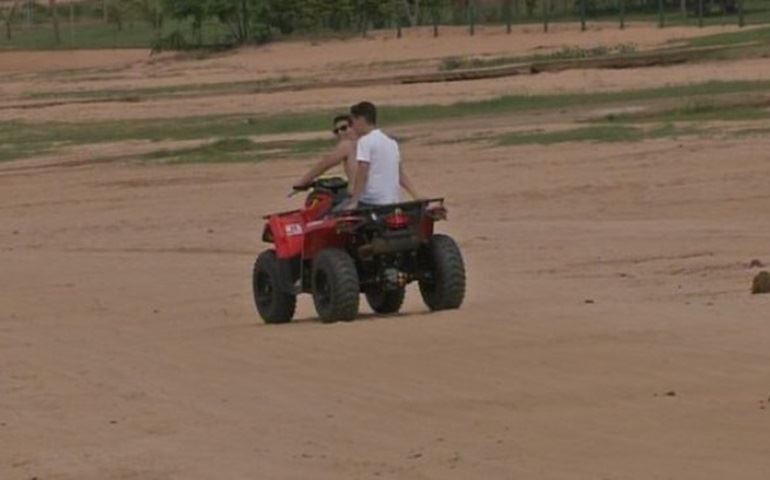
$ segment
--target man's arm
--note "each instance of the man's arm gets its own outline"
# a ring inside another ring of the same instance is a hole
[[[420,196],[417,191],[412,182],[411,177],[407,174],[402,161],[399,165],[399,171],[400,185],[416,200],[420,198]]]
[[[302,187],[308,185],[316,178],[336,165],[345,160],[350,152],[350,145],[343,142],[336,146],[334,150],[325,156],[304,175],[299,181],[294,184],[295,187]]]
[[[356,167],[355,180],[353,186],[353,190],[351,198],[346,207],[348,209],[356,209],[368,182],[371,158],[371,148],[367,136],[359,139],[356,145]]]
[[[357,207],[366,185],[368,178],[370,163],[366,161],[358,161],[357,164],[356,173],[352,198],[348,207],[352,209]]]

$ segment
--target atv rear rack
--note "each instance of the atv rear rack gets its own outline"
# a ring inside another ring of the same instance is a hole
[[[431,198],[429,199],[423,199],[384,205],[361,207],[351,210],[344,210],[336,212],[332,212],[330,215],[337,217],[353,214],[362,213],[368,214],[371,213],[375,213],[390,212],[394,210],[399,209],[406,211],[413,209],[416,207],[425,207],[435,203],[435,207],[443,208],[445,199],[443,198]]]

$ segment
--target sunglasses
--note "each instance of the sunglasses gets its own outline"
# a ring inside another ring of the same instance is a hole
[[[342,126],[335,128],[333,131],[334,134],[337,135],[340,133],[342,133],[346,132],[349,128],[349,126],[347,125],[342,125]]]

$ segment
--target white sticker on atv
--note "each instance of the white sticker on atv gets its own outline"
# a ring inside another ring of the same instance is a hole
[[[289,224],[285,226],[285,232],[287,236],[294,236],[301,235],[303,234],[303,230],[301,224]]]

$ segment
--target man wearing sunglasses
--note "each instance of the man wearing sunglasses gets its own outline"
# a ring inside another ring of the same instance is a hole
[[[334,149],[326,155],[303,176],[299,181],[294,184],[294,187],[301,188],[311,183],[316,178],[335,166],[342,164],[349,183],[353,183],[355,177],[356,159],[355,161],[356,147],[356,135],[351,126],[352,121],[350,115],[339,115],[333,119],[334,128],[332,132],[338,141]]]

